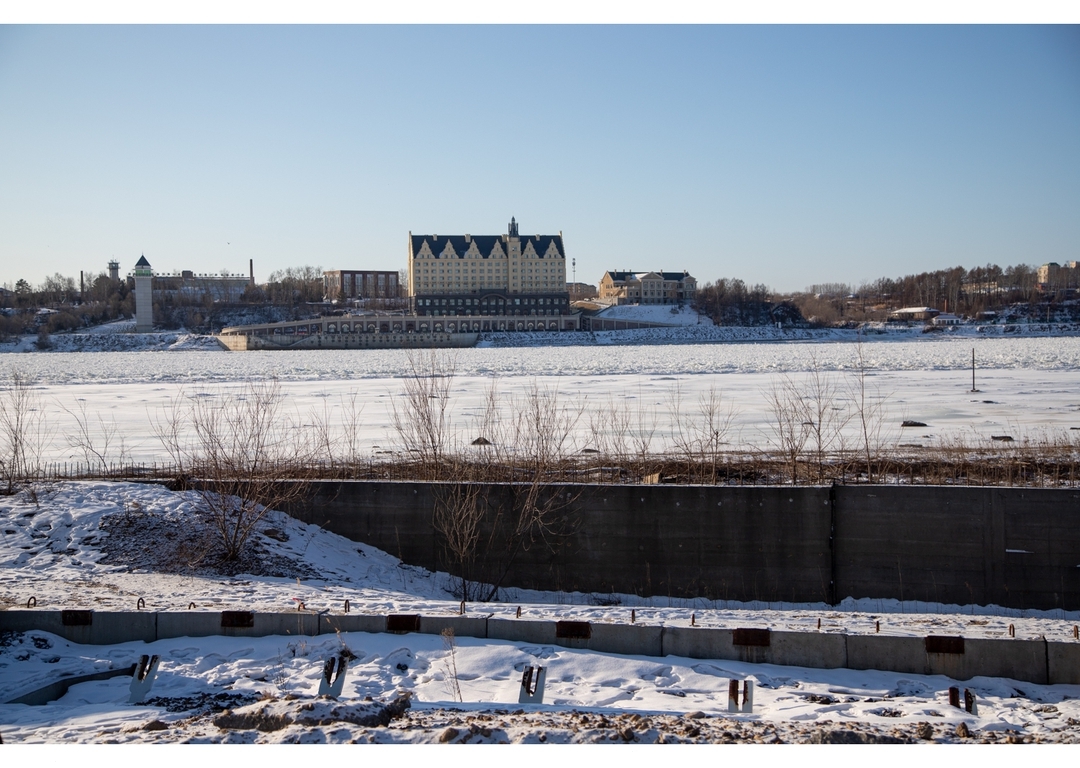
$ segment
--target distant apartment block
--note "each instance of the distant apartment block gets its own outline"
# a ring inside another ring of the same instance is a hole
[[[1080,262],[1074,261],[1068,261],[1063,265],[1053,262],[1042,265],[1038,268],[1036,278],[1040,290],[1074,289],[1080,286]]]
[[[520,235],[517,220],[512,218],[506,235],[409,235],[408,248],[409,295],[413,310],[418,315],[513,315],[563,317],[565,321],[544,321],[545,330],[554,324],[563,331],[577,326],[565,317],[570,313],[566,277],[566,258],[562,235]]]
[[[571,282],[567,284],[567,289],[570,301],[578,301],[596,298],[598,294],[597,286],[580,282]]]
[[[599,287],[599,298],[618,304],[668,304],[677,305],[690,304],[696,291],[696,279],[687,272],[655,272],[609,271],[604,274]]]
[[[153,272],[153,290],[157,295],[201,300],[207,297],[216,302],[231,303],[239,301],[251,282],[250,276],[226,271],[219,273],[195,273],[189,269],[172,273]]]
[[[324,272],[324,294],[330,300],[342,301],[352,299],[374,299],[395,300],[401,298],[401,292],[399,284],[399,272],[393,271],[332,270]]]

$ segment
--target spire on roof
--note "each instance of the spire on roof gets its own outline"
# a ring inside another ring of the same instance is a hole
[[[515,218],[513,216],[509,225],[509,237],[518,237],[518,225]]]

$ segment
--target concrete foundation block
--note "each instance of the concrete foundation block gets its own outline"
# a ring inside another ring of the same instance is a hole
[[[202,637],[218,635],[226,635],[235,636],[239,630],[221,627],[221,612],[194,611],[158,613],[157,634],[158,639],[181,637]]]
[[[313,636],[319,634],[319,615],[314,613],[301,611],[293,613],[254,613],[254,628],[223,628],[220,634],[229,634],[233,636],[249,636],[256,637],[276,635],[287,636]]]
[[[515,642],[542,643],[563,645],[556,642],[556,622],[510,619],[493,619],[487,619],[487,638],[492,639],[505,640]]]
[[[137,641],[152,642],[157,638],[156,613],[112,612],[91,612],[91,624],[74,626],[64,626],[61,610],[17,610],[12,611],[0,611],[0,631],[22,631],[37,630],[51,633],[77,644],[109,645]]]
[[[386,631],[386,616],[382,615],[351,614],[322,614],[320,618],[321,622],[321,633],[328,634],[339,632],[355,632],[382,633]]]
[[[1049,684],[1056,685],[1061,684],[1080,685],[1080,643],[1074,642],[1050,642],[1046,644]]]
[[[1046,641],[997,638],[973,639],[965,638],[965,654],[959,655],[962,665],[959,675],[952,675],[953,663],[939,666],[938,658],[947,654],[927,654],[931,661],[930,668],[932,674],[946,674],[959,680],[968,680],[976,676],[1003,677],[1040,684],[1048,684]]]
[[[770,635],[770,656],[772,664],[828,669],[847,667],[847,644],[845,635],[824,633],[772,631]]]
[[[686,627],[665,627],[662,638],[662,655],[671,655],[689,658],[738,660],[740,657],[733,644],[733,631],[729,629],[717,629]]]
[[[38,630],[64,636],[64,628],[62,624],[62,612],[58,610],[9,610],[0,612],[0,631],[26,632],[32,630]]]
[[[434,616],[423,615],[420,621],[420,632],[427,634],[441,634],[444,629],[452,629],[455,636],[481,638],[487,638],[487,617],[471,617],[458,615]]]
[[[924,637],[900,637],[876,634],[872,635],[846,635],[847,663],[848,667],[854,669],[865,669],[886,670],[912,674],[927,674],[927,657]]]
[[[99,645],[111,645],[135,641],[154,642],[157,638],[157,613],[107,612],[94,612],[90,628],[90,644]],[[65,629],[85,629],[82,627],[65,627]],[[84,642],[70,637],[73,642]]]
[[[663,627],[657,627],[634,625],[598,623],[594,622],[591,625],[591,637],[587,642],[587,647],[593,651],[625,655],[661,656]]]

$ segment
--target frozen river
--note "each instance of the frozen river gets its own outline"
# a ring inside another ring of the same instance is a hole
[[[822,342],[499,348],[464,349],[451,352],[456,369],[450,404],[453,429],[471,441],[486,393],[493,382],[508,409],[532,386],[558,392],[563,407],[576,415],[575,450],[593,446],[613,413],[628,413],[633,431],[653,433],[653,450],[664,450],[674,433],[676,401],[684,420],[698,417],[702,399],[715,391],[732,420],[725,441],[732,446],[769,448],[772,439],[769,393],[785,380],[806,391],[811,372],[817,368],[833,387],[836,412],[850,411],[857,391],[860,350],[864,365],[867,398],[881,405],[883,441],[928,444],[958,435],[972,443],[1005,433],[1020,439],[1053,433],[1080,441],[1080,338],[969,338],[908,341]],[[52,461],[81,459],[70,438],[82,408],[97,435],[113,431],[112,458],[147,461],[164,459],[152,428],[162,408],[178,396],[226,397],[243,389],[243,382],[276,378],[281,384],[290,416],[305,422],[313,411],[356,422],[364,452],[395,448],[391,415],[410,367],[408,351],[314,351],[233,353],[200,351],[67,353],[33,353],[7,356],[1,363],[31,378],[53,434],[46,455]],[[978,393],[971,393],[971,355],[975,349]],[[905,418],[928,424],[916,432],[898,426]]]

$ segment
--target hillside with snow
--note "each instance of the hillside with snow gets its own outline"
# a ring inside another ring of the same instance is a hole
[[[128,704],[129,676],[76,684],[59,699],[43,705],[0,703],[0,733],[5,744],[104,742],[197,743],[421,743],[464,742],[567,743],[840,743],[1080,741],[1080,686],[1044,686],[995,678],[964,680],[876,671],[826,670],[670,657],[623,656],[562,647],[458,637],[451,646],[440,636],[352,633],[312,636],[178,638],[110,646],[78,645],[44,632],[0,632],[0,702],[4,702],[66,676],[117,669],[153,653],[162,659],[157,678],[144,704]],[[213,534],[196,496],[153,485],[67,481],[0,499],[0,615],[34,600],[38,609],[134,610],[141,597],[147,611],[203,610],[308,611],[341,612],[345,599],[359,612],[456,615],[460,609],[447,575],[409,566],[384,553],[272,511],[265,516],[249,554],[239,566],[224,567],[214,559]],[[1017,636],[1065,640],[1080,614],[849,599],[839,606],[771,604],[505,590],[493,603],[466,605],[466,615],[538,618],[626,622],[675,626],[801,628],[834,631],[896,634],[961,633],[969,637],[1004,637],[1011,623]],[[324,660],[346,651],[353,656],[338,702],[316,697]],[[519,706],[517,696],[522,669],[539,664],[548,670],[544,704]],[[753,713],[727,713],[728,680],[751,680],[755,685]],[[948,706],[948,686],[965,686],[978,697],[975,715]]]

